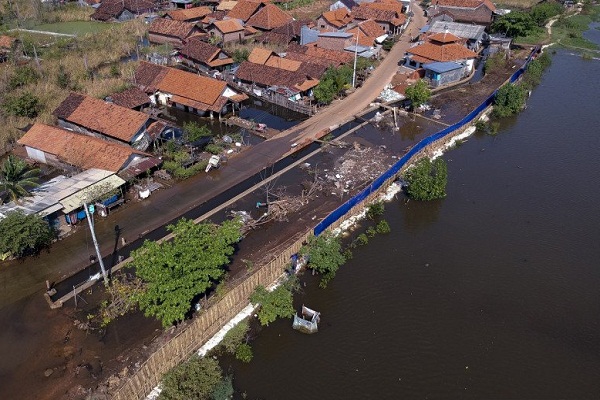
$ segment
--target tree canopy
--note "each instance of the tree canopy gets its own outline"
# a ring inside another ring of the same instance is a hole
[[[446,197],[447,171],[447,167],[445,161],[441,158],[436,158],[433,162],[428,158],[423,158],[405,172],[405,179],[407,182],[407,193],[410,198],[417,200],[432,200]]]
[[[7,214],[5,218],[0,220],[0,255],[8,253],[15,257],[20,257],[31,254],[36,254],[42,249],[50,245],[56,236],[55,231],[50,227],[48,223],[39,216],[34,214],[27,215],[20,211],[15,211]]]
[[[509,83],[499,88],[494,99],[494,115],[498,117],[504,117],[512,115],[519,112],[524,107],[526,91],[521,85],[511,84]]]
[[[211,398],[215,390],[223,380],[223,375],[222,370],[217,361],[212,358],[202,358],[194,354],[191,358],[169,371],[164,377],[161,385],[162,390],[159,396],[159,400],[206,400]]]
[[[431,92],[426,82],[421,79],[415,83],[407,87],[405,91],[406,98],[411,101],[411,106],[414,110],[428,101],[431,96]]]
[[[492,32],[499,33],[503,33],[510,37],[522,37],[527,36],[532,33],[537,29],[535,20],[528,13],[519,11],[513,11],[498,18],[491,26]]]
[[[295,285],[295,281],[291,282],[289,281],[285,284],[279,286],[272,291],[269,292],[264,286],[258,286],[250,297],[250,301],[254,304],[261,304],[257,314],[261,325],[267,325],[279,318],[286,318],[294,315],[292,287]]]
[[[342,90],[351,84],[352,80],[353,71],[351,67],[345,65],[338,68],[329,67],[318,83],[314,90],[314,95],[317,101],[328,105]]]
[[[234,245],[241,237],[241,222],[237,220],[224,221],[220,226],[209,223],[196,224],[192,221],[183,219],[175,225],[168,226],[168,230],[176,234],[173,240],[160,243],[147,240],[142,247],[132,253],[133,261],[137,276],[145,282],[146,290],[137,296],[140,308],[146,315],[155,317],[161,321],[165,327],[177,321],[181,321],[190,309],[193,298],[204,292],[215,282],[224,276],[224,266],[230,262],[229,257],[234,253]]]
[[[30,196],[29,189],[39,186],[38,183],[38,176],[41,171],[37,168],[30,168],[26,162],[10,154],[4,161],[0,168],[0,191],[6,191],[11,200],[16,201],[22,197]]]
[[[321,287],[326,287],[329,281],[334,278],[336,273],[339,268],[347,259],[342,252],[341,238],[328,232],[320,235],[310,237],[307,247],[303,253],[308,255],[309,259],[308,263],[308,267],[321,274],[322,278],[320,284]]]

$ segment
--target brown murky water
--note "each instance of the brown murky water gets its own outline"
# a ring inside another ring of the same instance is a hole
[[[600,397],[600,210],[600,176],[598,172],[600,105],[598,101],[600,61],[583,61],[579,56],[560,49],[542,83],[529,99],[528,108],[515,119],[505,121],[497,137],[474,137],[445,156],[449,164],[448,198],[425,204],[407,201],[402,196],[387,205],[385,217],[393,228],[391,234],[371,239],[368,245],[357,250],[326,290],[319,289],[314,278],[306,275],[307,287],[296,298],[297,307],[304,304],[323,312],[320,333],[308,336],[292,330],[290,320],[280,320],[263,330],[253,342],[254,358],[248,366],[226,359],[222,365],[233,374],[239,398],[262,399],[417,399],[548,399],[553,398],[588,399]]]

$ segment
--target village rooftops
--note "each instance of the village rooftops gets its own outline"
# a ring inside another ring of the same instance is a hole
[[[136,135],[144,128],[149,119],[149,115],[81,94],[74,93],[70,93],[68,97],[54,110],[53,115],[60,119],[80,126],[92,131],[129,143],[133,140]]]
[[[474,59],[477,55],[476,53],[468,49],[459,43],[453,42],[445,44],[437,44],[432,42],[428,42],[411,48],[407,50],[407,54],[412,54],[412,59],[421,63],[429,63],[435,61],[445,62],[446,61],[453,61],[469,59]]]
[[[190,36],[196,27],[194,23],[180,21],[176,20],[172,20],[163,18],[156,18],[151,24],[147,32],[164,36],[168,36],[175,37],[181,40],[183,40]]]
[[[167,14],[171,19],[181,21],[186,21],[199,20],[212,12],[210,8],[206,6],[202,6],[200,7],[196,7],[185,9],[172,10],[167,12]]]
[[[94,168],[115,172],[119,171],[135,158],[143,158],[150,155],[135,150],[128,146],[118,144],[87,135],[78,134],[71,131],[39,123],[35,123],[17,143],[56,156],[60,161],[84,170]]]
[[[441,43],[449,43],[460,42],[461,38],[451,33],[447,32],[440,32],[432,35],[428,37],[429,40]]]
[[[267,4],[248,19],[246,24],[262,30],[270,30],[285,25],[293,20],[292,16],[288,14],[273,4]]]
[[[221,97],[227,86],[226,82],[208,77],[167,67],[168,70],[163,79],[157,84],[157,88],[161,91],[189,99],[207,105],[207,108],[213,105]]]
[[[140,14],[157,8],[154,2],[147,0],[103,0],[100,5],[90,17],[95,20],[103,21],[107,21],[114,18],[118,18],[121,13],[125,10],[129,11],[133,14]]]
[[[323,12],[321,16],[326,21],[331,25],[336,26],[334,27],[340,28],[345,26],[353,20],[348,11],[344,6],[335,10]]]
[[[216,9],[218,11],[230,11],[237,5],[238,1],[236,1],[224,0],[219,3]]]
[[[335,65],[348,64],[352,62],[354,58],[353,55],[347,52],[335,50],[320,48],[313,45],[302,46],[294,44],[291,44],[286,51],[290,52],[301,53],[313,58],[321,59],[330,62]],[[316,63],[321,63],[316,61],[312,61]]]
[[[236,77],[244,81],[256,83],[266,87],[277,86],[296,89],[298,91],[307,90],[317,85],[319,81],[308,76],[304,73],[300,71],[291,71],[244,61],[239,67],[236,73]]]

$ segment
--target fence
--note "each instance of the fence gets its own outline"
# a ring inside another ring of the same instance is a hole
[[[257,270],[226,293],[223,297],[212,304],[179,333],[150,356],[135,373],[112,397],[116,400],[141,399],[148,395],[159,383],[164,374],[184,360],[213,336],[232,318],[248,305],[250,295],[258,285],[268,286],[281,277],[293,254],[297,253],[312,233],[319,235],[325,231],[337,228],[342,222],[342,217],[355,215],[362,210],[364,203],[373,201],[408,163],[410,159],[431,145],[460,129],[464,128],[492,104],[496,91],[480,105],[457,123],[422,140],[395,163],[392,167],[359,193],[331,213],[314,228],[313,232],[307,232],[294,239],[290,239],[291,244],[274,259]],[[519,78],[532,58],[540,49],[536,48],[530,55],[523,66],[510,77],[509,82],[513,82]]]

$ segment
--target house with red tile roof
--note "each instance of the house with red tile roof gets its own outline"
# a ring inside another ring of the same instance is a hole
[[[370,19],[373,20],[383,28],[387,33],[395,35],[401,33],[406,27],[408,22],[406,16],[398,10],[402,9],[401,3],[395,4],[391,4],[384,1],[380,0],[372,3],[367,2],[359,4],[359,6],[353,8],[351,13],[352,17],[355,22],[365,21]]]
[[[293,42],[299,43],[301,34],[302,27],[314,27],[314,21],[308,20],[295,20],[269,31],[261,33],[255,40],[260,43],[279,45],[286,46]]]
[[[208,15],[214,10],[206,6],[199,6],[201,7],[196,7],[184,9],[179,9],[168,11],[165,16],[166,19],[170,19],[179,21],[196,23],[200,22]]]
[[[289,101],[296,101],[300,99],[302,95],[310,95],[314,87],[318,85],[319,80],[307,75],[303,70],[299,69],[295,71],[288,70],[266,65],[257,64],[245,60],[236,71],[235,78],[239,83],[251,85],[252,87],[265,89],[269,92],[280,93],[284,94]]]
[[[323,12],[317,20],[317,27],[321,30],[330,30],[334,31],[344,29],[352,22],[352,18],[350,13],[347,8],[343,7],[330,11]]]
[[[353,28],[346,30],[346,32],[353,35],[353,43],[357,43],[355,42],[358,41],[358,45],[362,46],[373,47],[377,38],[380,38],[386,34],[385,30],[382,26],[378,24],[373,20],[369,19],[370,20],[361,21]]]
[[[100,5],[90,17],[91,19],[99,21],[116,21],[120,22],[130,20],[141,14],[153,12],[159,7],[151,0],[103,0]]]
[[[213,116],[227,112],[233,105],[245,100],[247,96],[239,93],[229,87],[225,81],[220,80],[168,67],[161,66],[142,61],[135,72],[136,82],[140,88],[150,95],[151,101],[156,104],[165,105],[202,116]]]
[[[293,17],[273,4],[267,4],[256,12],[246,21],[246,25],[262,31],[269,31],[287,24],[293,21]]]
[[[454,22],[471,23],[479,25],[489,26],[493,22],[496,9],[495,5],[489,0],[433,0],[426,12],[428,17],[436,18],[440,15],[446,16],[444,20],[450,19]]]
[[[222,19],[224,20],[215,21],[209,25],[208,25],[206,29],[210,37],[214,37],[218,38],[221,43],[236,42],[234,41],[241,42],[244,40],[246,35],[245,28],[240,20],[234,19]]]
[[[438,33],[428,37],[428,41],[419,45],[408,49],[406,53],[405,64],[408,67],[417,69],[426,66],[431,63],[448,62],[452,62],[461,65],[465,75],[472,73],[475,58],[478,54],[470,50],[464,45],[466,39],[462,39],[450,33]]]
[[[164,18],[156,18],[150,25],[148,29],[148,39],[151,43],[160,44],[170,44],[177,48],[181,48],[187,41],[189,37],[202,33],[195,23],[181,21]]]
[[[149,115],[138,111],[133,110],[111,103],[81,94],[71,92],[68,97],[54,110],[53,114],[58,120],[58,125],[63,128],[103,139],[111,142],[129,145],[139,150],[145,151],[150,144],[147,129],[151,122]]]
[[[68,171],[79,170],[85,170],[94,168],[116,173],[131,166],[147,161],[151,158],[149,154],[138,151],[126,145],[111,142],[94,137],[77,133],[64,129],[39,123],[35,123],[18,142],[25,147],[27,155],[30,159]],[[161,164],[159,159],[154,159],[155,165]]]
[[[132,87],[120,92],[114,93],[107,97],[105,100],[113,103],[120,106],[138,111],[145,107],[150,106],[150,98],[142,91],[136,87]]]
[[[203,72],[208,72],[214,70],[222,71],[233,65],[233,59],[224,51],[220,48],[210,44],[196,37],[191,37],[179,52],[179,56],[184,64]]]

